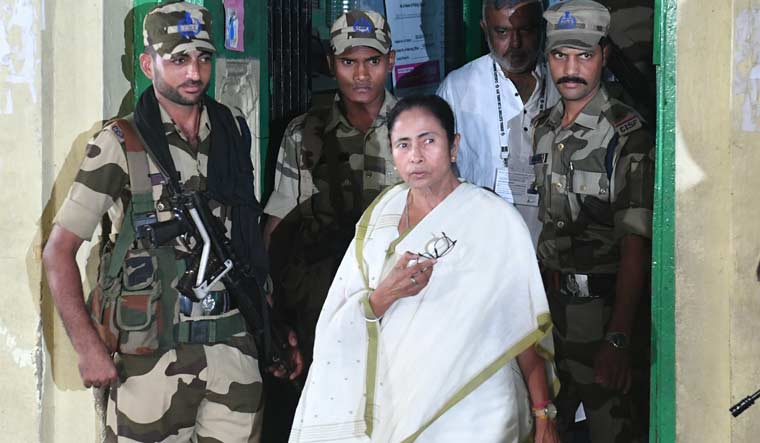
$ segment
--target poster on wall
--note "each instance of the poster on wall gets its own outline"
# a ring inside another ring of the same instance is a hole
[[[386,0],[387,19],[391,29],[393,47],[396,52],[396,63],[392,74],[396,95],[400,97],[415,94],[434,94],[444,74],[444,2],[438,2],[418,0]]]
[[[251,154],[257,186],[255,187],[256,197],[261,199],[261,193],[263,178],[261,174],[263,170],[260,152],[261,145],[260,116],[260,62],[256,59],[230,59],[222,57],[217,57],[215,67],[215,98],[219,101],[232,109],[236,109],[245,117],[252,135]]]
[[[224,45],[226,49],[240,52],[244,52],[244,0],[224,0],[225,20],[225,41]]]

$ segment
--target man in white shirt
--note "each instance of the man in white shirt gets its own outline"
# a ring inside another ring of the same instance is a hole
[[[530,162],[532,150],[532,121],[535,116],[556,104],[560,97],[549,77],[545,62],[541,59],[542,23],[543,6],[540,0],[484,0],[481,25],[490,49],[489,53],[450,73],[436,92],[450,104],[455,114],[457,129],[461,136],[457,165],[461,176],[470,182],[493,190],[516,207],[526,221],[535,246],[541,228],[538,218],[538,195],[532,192],[531,186],[534,180],[534,172]]]

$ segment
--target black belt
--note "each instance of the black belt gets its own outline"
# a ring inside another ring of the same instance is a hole
[[[546,291],[557,293],[565,297],[577,299],[580,301],[614,296],[616,286],[617,274],[606,274],[594,273],[590,274],[578,273],[568,273],[546,269],[543,269],[541,273]]]

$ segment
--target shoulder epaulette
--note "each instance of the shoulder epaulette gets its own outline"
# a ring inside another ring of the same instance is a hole
[[[635,110],[619,102],[613,101],[608,112],[609,112],[609,120],[617,134],[622,137],[643,127],[644,123],[642,119]]]
[[[643,127],[643,124],[640,117],[634,113],[630,113],[623,118],[614,122],[613,125],[615,130],[620,136],[624,136],[630,133]]]

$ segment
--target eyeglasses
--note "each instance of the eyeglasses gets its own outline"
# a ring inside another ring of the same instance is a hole
[[[457,241],[450,238],[442,231],[440,237],[435,236],[426,244],[423,252],[417,254],[419,257],[429,259],[438,259],[449,253],[457,243]]]

